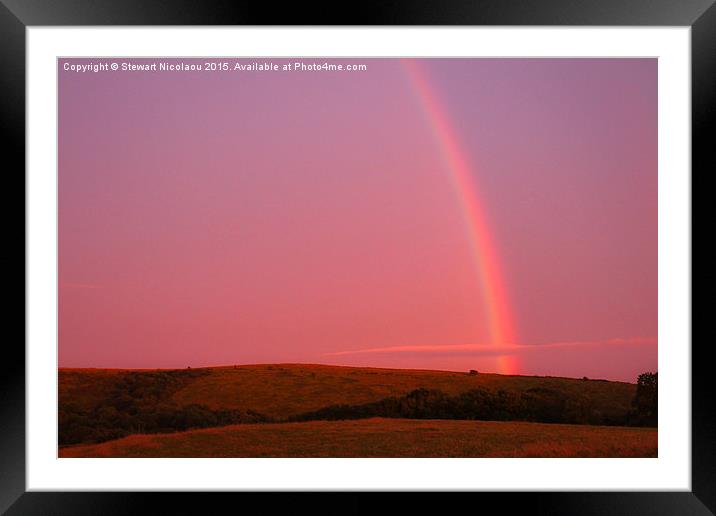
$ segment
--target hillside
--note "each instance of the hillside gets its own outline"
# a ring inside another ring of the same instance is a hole
[[[628,411],[635,392],[635,384],[597,380],[587,380],[551,377],[517,376],[486,374],[471,376],[466,373],[424,370],[361,368],[319,365],[280,364],[276,365],[252,365],[174,370],[179,374],[193,375],[170,393],[169,399],[181,406],[199,404],[215,410],[253,410],[268,416],[283,418],[337,404],[353,405],[378,401],[389,396],[401,396],[415,389],[439,390],[451,396],[477,388],[522,392],[537,388],[553,389],[571,398],[587,399],[597,410],[606,415],[620,416]],[[70,402],[89,410],[102,403],[127,376],[136,375],[137,370],[78,369],[59,369],[59,406]]]
[[[516,421],[571,424],[608,425],[626,425],[635,389],[633,384],[596,380],[458,373],[441,371],[384,369],[285,364],[166,370],[60,369],[59,374],[59,442],[61,446],[105,441],[142,433],[164,433],[240,424],[363,419],[369,418]]]

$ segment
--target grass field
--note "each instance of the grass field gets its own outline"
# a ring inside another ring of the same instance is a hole
[[[621,415],[629,410],[636,386],[630,383],[550,377],[514,376],[483,374],[473,376],[460,372],[396,369],[361,368],[319,365],[288,364],[219,367],[193,370],[209,373],[197,377],[172,394],[172,400],[179,405],[201,404],[213,409],[226,409],[253,410],[273,417],[286,417],[336,404],[358,404],[376,401],[391,396],[401,396],[417,388],[437,389],[452,395],[481,387],[511,391],[525,391],[531,388],[547,388],[562,392],[572,398],[588,399],[601,413],[608,415]],[[59,373],[59,404],[70,402],[89,409],[102,403],[117,381],[133,371],[97,369],[61,369]]]
[[[374,418],[354,421],[316,421],[301,423],[249,424],[168,434],[136,435],[95,445],[83,445],[60,448],[60,457],[657,457],[657,430],[652,428],[636,428],[508,422],[384,419]]]

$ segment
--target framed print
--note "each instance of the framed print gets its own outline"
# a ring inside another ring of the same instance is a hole
[[[691,271],[692,169],[714,168],[707,135],[713,106],[716,8],[709,2],[580,5],[552,0],[530,7],[518,2],[364,4],[349,20],[319,6],[284,11],[245,4],[86,3],[2,2],[3,121],[25,186],[25,343],[13,346],[3,381],[2,506],[9,514],[141,512],[154,490],[167,506],[186,511],[190,502],[176,492],[351,491],[344,509],[362,512],[378,491],[467,493],[517,510],[539,507],[546,513],[711,514],[715,507],[713,427],[704,351],[692,342]]]

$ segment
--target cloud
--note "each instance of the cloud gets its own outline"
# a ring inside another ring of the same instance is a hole
[[[395,354],[434,355],[469,356],[497,356],[522,354],[557,348],[588,348],[610,346],[645,346],[658,344],[656,338],[636,337],[638,338],[616,338],[604,340],[588,341],[571,341],[540,344],[514,345],[490,345],[468,344],[446,345],[414,345],[368,348],[325,353],[324,356],[352,356],[356,355],[379,354],[383,355]]]

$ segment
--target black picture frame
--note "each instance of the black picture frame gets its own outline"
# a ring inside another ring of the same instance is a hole
[[[4,179],[21,182],[18,190],[7,186],[6,200],[24,193],[25,142],[25,28],[30,26],[141,25],[456,25],[691,26],[692,120],[692,181],[695,174],[705,176],[716,169],[712,139],[716,109],[716,5],[713,0],[452,0],[412,0],[296,3],[165,0],[0,0],[0,123],[3,146]],[[5,361],[0,382],[0,512],[11,514],[133,514],[152,510],[152,501],[161,503],[163,513],[190,511],[195,506],[208,513],[211,507],[242,495],[241,508],[266,507],[266,495],[247,493],[95,493],[26,492],[25,435],[25,345],[18,340],[6,340],[4,350]],[[476,510],[488,510],[488,506],[497,505],[501,513],[525,510],[532,514],[713,514],[716,510],[716,418],[711,406],[708,344],[703,342],[692,346],[692,492],[486,493],[452,494],[450,506],[457,500]],[[355,493],[343,495],[341,501],[326,503],[314,493],[286,494],[281,501],[271,494],[272,509],[348,512],[366,512],[383,504],[381,493]],[[416,492],[404,504],[445,512],[445,502]],[[23,228],[23,271],[25,264],[25,233]]]

